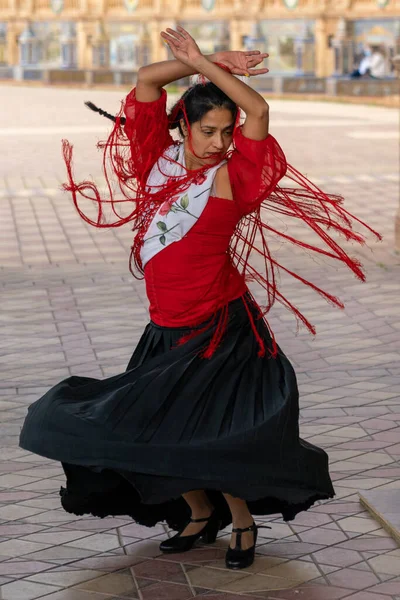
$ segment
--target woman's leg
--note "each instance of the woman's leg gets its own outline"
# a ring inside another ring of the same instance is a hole
[[[211,515],[214,509],[206,493],[202,490],[197,490],[186,493],[182,495],[189,506],[191,510],[191,518],[196,519],[206,518]],[[206,526],[207,522],[201,522],[199,523],[189,523],[187,527],[182,531],[181,536],[190,536],[199,533]]]
[[[227,502],[232,515],[233,528],[247,528],[253,524],[254,520],[248,508],[246,501],[239,498],[234,497],[229,494],[223,494]],[[254,533],[251,531],[242,534],[241,546],[244,551],[254,545]],[[232,533],[231,543],[230,544],[231,548],[235,548],[236,544],[236,533]]]

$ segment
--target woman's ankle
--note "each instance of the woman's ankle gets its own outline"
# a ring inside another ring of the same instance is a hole
[[[214,509],[206,493],[202,490],[197,490],[183,494],[183,497],[189,506],[191,511],[191,518],[195,519],[200,518],[206,518],[210,516]]]
[[[232,516],[232,524],[233,528],[245,529],[253,525],[254,521],[253,517],[249,512],[248,514],[238,515],[236,515]]]
[[[197,507],[193,507],[191,511],[191,518],[193,519],[208,518],[213,513],[214,509],[214,507],[210,504],[205,504],[207,505]]]

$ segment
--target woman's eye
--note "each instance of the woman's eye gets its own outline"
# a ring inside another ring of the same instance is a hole
[[[213,136],[214,134],[214,132],[212,131],[203,131],[204,135],[209,136]],[[223,132],[225,136],[231,137],[233,134],[233,132],[231,131],[226,131],[224,132]]]

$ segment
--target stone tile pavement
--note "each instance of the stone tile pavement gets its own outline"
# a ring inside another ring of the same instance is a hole
[[[6,600],[122,600],[187,600],[198,596],[213,600],[258,599],[271,600],[395,600],[400,598],[400,547],[359,505],[358,491],[369,489],[400,489],[400,258],[392,254],[393,217],[398,201],[398,141],[389,135],[397,118],[393,110],[364,107],[274,102],[276,134],[293,162],[329,190],[344,194],[347,207],[386,235],[383,243],[350,250],[364,260],[368,283],[360,284],[344,268],[302,257],[290,248],[271,242],[281,261],[338,295],[347,305],[343,311],[330,308],[321,298],[282,278],[286,293],[311,317],[319,332],[316,338],[297,330],[290,314],[276,306],[270,318],[279,342],[296,367],[301,393],[301,437],[328,450],[337,495],[332,501],[320,503],[288,524],[276,515],[265,519],[273,529],[261,531],[255,564],[243,573],[224,570],[224,554],[229,541],[229,530],[222,531],[214,547],[199,547],[184,555],[160,556],[158,545],[168,532],[162,524],[150,530],[121,517],[101,519],[70,516],[59,507],[58,490],[64,479],[59,465],[19,449],[16,442],[28,405],[55,382],[74,373],[103,378],[124,369],[148,316],[143,285],[131,277],[127,268],[130,228],[99,232],[80,221],[68,198],[57,190],[63,175],[57,154],[62,130],[76,125],[77,131],[67,135],[76,143],[76,151],[97,180],[99,156],[92,151],[93,136],[83,129],[97,123],[79,110],[86,92],[50,90],[47,105],[43,90],[29,90],[31,113],[13,121],[14,134],[0,121],[0,135],[8,135],[12,150],[0,167],[1,356],[0,407],[0,597]],[[22,87],[11,91],[9,101],[16,113],[23,106]],[[117,92],[98,92],[105,109],[117,101]],[[293,232],[298,225],[287,224]]]

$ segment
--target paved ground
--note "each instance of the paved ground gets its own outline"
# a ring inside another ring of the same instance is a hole
[[[400,598],[400,548],[360,507],[357,491],[367,489],[400,489],[400,311],[398,302],[400,287],[400,259],[392,254],[393,217],[398,201],[398,114],[383,108],[295,102],[272,102],[272,128],[293,163],[327,189],[345,194],[347,207],[386,235],[383,243],[354,251],[362,256],[369,282],[360,285],[347,271],[301,257],[290,248],[273,246],[286,265],[303,271],[317,283],[338,294],[347,303],[344,312],[328,307],[321,299],[287,282],[285,290],[315,322],[319,333],[315,340],[303,331],[296,336],[292,317],[277,307],[270,318],[279,341],[295,365],[301,389],[301,436],[328,450],[337,495],[334,500],[317,505],[288,525],[279,518],[267,518],[273,529],[261,531],[257,558],[251,570],[237,573],[225,570],[222,563],[230,532],[224,531],[213,548],[200,548],[181,556],[161,557],[157,546],[166,533],[162,525],[150,530],[123,519],[76,518],[61,511],[57,491],[63,479],[59,466],[17,448],[18,435],[28,405],[51,385],[72,373],[103,377],[123,370],[147,319],[143,285],[128,274],[127,263],[130,229],[107,232],[92,230],[77,217],[69,199],[58,190],[64,174],[60,158],[60,137],[66,136],[75,143],[78,175],[99,177],[99,157],[92,145],[104,135],[108,123],[84,110],[82,103],[88,97],[110,111],[116,108],[122,93],[1,87],[0,135],[7,154],[0,163],[1,360],[0,551],[1,597],[5,600],[109,600],[113,599],[184,600],[202,595],[209,600],[262,599],[309,600],[394,600]]]

